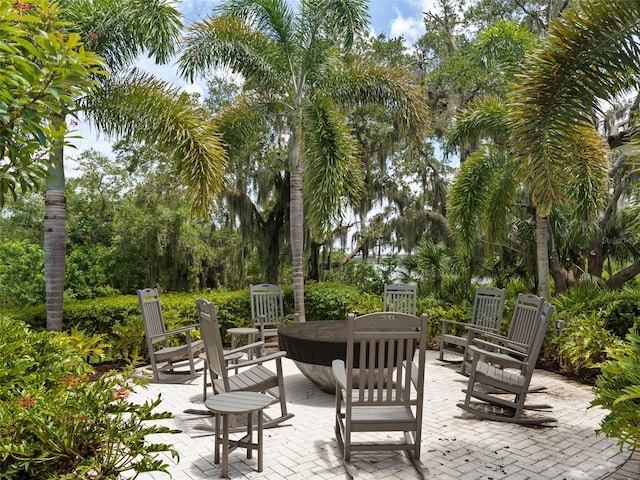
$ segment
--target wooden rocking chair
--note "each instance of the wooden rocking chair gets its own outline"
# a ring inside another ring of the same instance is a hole
[[[287,412],[286,400],[281,359],[286,352],[280,351],[259,357],[255,356],[251,359],[238,362],[228,366],[228,358],[235,353],[262,349],[263,345],[261,341],[239,347],[232,350],[223,350],[222,340],[216,316],[215,305],[203,299],[197,299],[196,302],[202,335],[214,394],[229,392],[246,391],[265,393],[273,398],[272,404],[280,404],[280,416],[272,419],[265,413],[266,421],[263,428],[273,427],[295,416]],[[276,372],[275,373],[262,364],[275,361]],[[235,375],[230,374],[230,369],[237,371]],[[207,431],[207,426],[200,428]]]
[[[346,362],[339,359],[333,361],[332,368],[336,381],[335,433],[347,472],[352,477],[357,476],[357,471],[351,462],[351,451],[404,451],[422,476],[428,476],[428,470],[420,461],[427,321],[427,315],[420,317],[394,312],[378,312],[357,317],[350,315],[348,319],[348,336]],[[386,432],[379,441],[354,441],[354,435],[362,432]],[[392,441],[387,432],[404,432],[404,441]],[[417,348],[417,365],[413,360]]]
[[[383,310],[387,312],[399,312],[414,315],[416,315],[417,286],[414,284],[394,283],[396,284],[388,284],[384,286],[383,299]]]
[[[471,320],[469,323],[458,322],[452,320],[442,319],[439,360],[445,361],[444,355],[445,351],[462,355],[469,339],[469,333],[466,329],[470,326],[491,333],[498,333],[501,325],[504,307],[505,295],[504,289],[489,287],[479,287],[476,290]],[[465,335],[455,335],[452,331],[452,327],[465,328]]]
[[[536,364],[554,308],[546,301],[537,314],[533,325],[533,338],[529,345],[516,345],[505,338],[492,338],[493,342],[484,341],[477,345],[467,347],[474,353],[464,403],[457,403],[458,407],[483,419],[532,425],[555,422],[553,417],[523,416],[524,410],[542,410],[552,408],[548,405],[530,405],[525,403]],[[472,397],[482,402],[471,402]]]
[[[164,382],[168,383],[181,382],[197,376],[195,365],[195,358],[204,349],[203,340],[192,340],[191,331],[198,326],[194,325],[177,329],[167,330],[162,313],[159,296],[157,289],[147,288],[137,292],[144,328],[148,351],[154,382]],[[170,345],[168,341],[169,336],[185,335],[185,343],[178,345]],[[160,372],[180,375],[172,378],[160,379]],[[177,367],[183,367],[186,361],[189,365],[189,371]],[[161,344],[160,348],[156,350],[156,344]]]

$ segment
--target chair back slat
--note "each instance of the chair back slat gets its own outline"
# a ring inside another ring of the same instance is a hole
[[[417,286],[414,284],[409,284],[397,283],[395,284],[388,284],[384,286],[383,301],[383,310],[389,312],[399,312],[414,315],[416,314],[416,308]]]
[[[214,304],[203,299],[197,299],[196,303],[202,338],[204,345],[210,371],[213,378],[220,378],[224,385],[224,391],[229,391],[229,386],[227,365],[224,356],[222,340]]]
[[[517,300],[507,337],[510,340],[530,346],[534,340],[537,330],[540,313],[544,303],[544,298],[531,294],[519,294]]]
[[[412,397],[413,358],[416,349],[420,358],[424,359],[426,347],[426,331],[427,325],[426,314],[422,318],[397,312],[379,312],[358,317],[349,316],[346,368],[347,372],[347,391],[353,391],[355,381],[353,372],[357,371],[358,375],[353,404],[399,405],[415,404],[416,396]],[[422,372],[418,372],[419,383],[415,388],[418,393],[418,398],[422,399],[423,391],[424,362],[421,362]],[[358,349],[356,362],[356,345]]]
[[[499,331],[503,315],[505,295],[505,290],[503,289],[488,287],[478,287],[476,291],[472,315],[471,320],[471,324],[484,329],[495,332]]]
[[[158,291],[154,288],[146,288],[148,289],[138,290],[138,298],[147,342],[151,345],[160,342],[166,343],[166,337],[164,336],[166,332],[166,327],[163,318]]]
[[[528,367],[532,372],[535,368],[536,364],[552,316],[554,308],[550,303],[544,302],[543,303],[538,319],[533,339],[530,346],[527,359]]]

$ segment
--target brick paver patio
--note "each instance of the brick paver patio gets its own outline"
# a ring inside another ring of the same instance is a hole
[[[424,422],[422,460],[429,468],[433,479],[488,480],[508,479],[515,480],[640,479],[639,463],[628,461],[631,455],[625,450],[621,452],[615,440],[594,434],[604,413],[600,408],[587,408],[593,396],[591,388],[546,371],[537,371],[533,378],[533,386],[547,386],[545,391],[529,395],[538,403],[548,403],[554,406],[551,415],[559,420],[554,426],[532,427],[475,419],[455,406],[462,398],[466,379],[455,372],[456,366],[437,361],[437,352],[428,352]],[[264,472],[255,472],[257,459],[247,460],[243,450],[237,450],[229,456],[229,478],[269,479],[346,479],[333,431],[334,396],[323,392],[300,373],[292,361],[286,359],[283,363],[288,406],[295,417],[281,427],[266,430],[264,441]],[[180,434],[164,435],[154,440],[173,444],[180,453],[180,462],[169,460],[173,480],[219,478],[219,466],[213,464],[213,438],[194,427],[211,422],[209,418],[182,413],[188,408],[202,409],[202,378],[189,384],[150,384],[147,389],[141,389],[132,397],[137,402],[163,395],[161,409],[172,412],[175,416],[168,424],[182,430]],[[384,453],[374,454],[353,453],[352,460],[362,479],[412,479],[418,477],[412,465],[402,453]],[[141,474],[138,479],[168,480],[169,476],[163,473]],[[277,412],[277,407],[269,407],[268,411]]]

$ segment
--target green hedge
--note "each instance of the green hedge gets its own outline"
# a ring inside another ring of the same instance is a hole
[[[85,300],[65,300],[63,313],[65,330],[79,329],[89,335],[101,335],[109,345],[107,359],[114,360],[132,357],[136,354],[145,355],[143,328],[137,298],[134,294]],[[165,321],[169,329],[198,323],[195,303],[196,298],[204,298],[216,304],[218,321],[223,332],[230,328],[250,326],[251,313],[249,290],[230,292],[216,291],[204,293],[161,293],[161,304]],[[358,315],[383,309],[381,296],[363,293],[357,287],[339,283],[313,283],[305,286],[305,309],[307,321],[328,320],[345,320],[350,312]],[[455,320],[464,320],[470,313],[470,306],[448,307],[429,297],[417,299],[417,314],[428,313],[431,320],[429,338],[439,335],[439,319],[443,317]],[[44,329],[46,324],[46,306],[39,306],[2,311],[5,315],[24,322],[36,329]],[[283,286],[285,314],[293,314],[293,291],[291,286]]]

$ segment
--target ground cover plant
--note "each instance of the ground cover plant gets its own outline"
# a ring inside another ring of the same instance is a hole
[[[100,337],[88,337],[77,332],[70,334],[31,331],[25,324],[3,316],[0,320],[0,459],[0,477],[7,480],[88,478],[116,480],[122,472],[134,473],[153,471],[166,471],[168,465],[156,455],[161,452],[168,452],[177,459],[177,452],[168,444],[150,442],[146,437],[151,434],[173,432],[170,428],[148,421],[169,418],[170,414],[155,411],[161,397],[137,406],[127,399],[133,385],[130,371],[113,372],[95,379],[91,376],[94,370],[85,360],[89,355],[100,354]]]
[[[593,407],[598,405],[610,411],[601,423],[599,432],[611,437],[618,438],[620,446],[627,444],[634,448],[640,448],[640,335],[631,333],[626,336],[627,341],[625,345],[609,351],[611,359],[599,365],[602,372],[597,380],[594,392],[596,397],[592,403]]]

